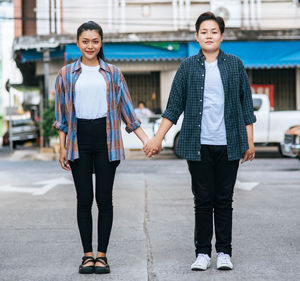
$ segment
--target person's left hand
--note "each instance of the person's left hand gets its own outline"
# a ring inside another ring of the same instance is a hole
[[[250,160],[251,162],[255,157],[255,149],[253,141],[249,142],[249,148],[244,154],[244,156],[241,162],[242,165],[245,162]]]
[[[153,137],[153,138],[146,142],[144,145],[143,149],[145,153],[148,157],[151,157],[156,154],[160,153],[162,146],[161,141],[158,140],[157,137]]]

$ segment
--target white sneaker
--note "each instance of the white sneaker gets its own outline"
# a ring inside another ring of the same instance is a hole
[[[198,254],[198,255],[195,262],[191,265],[191,269],[198,271],[196,270],[202,271],[207,270],[210,266],[210,257],[206,254]]]
[[[217,262],[217,269],[220,270],[229,270],[233,269],[233,265],[230,259],[230,256],[227,254],[222,253],[224,252],[220,252],[218,253]]]

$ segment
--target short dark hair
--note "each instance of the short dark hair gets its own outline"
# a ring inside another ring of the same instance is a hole
[[[219,16],[217,17],[211,12],[204,12],[206,13],[202,13],[198,18],[195,24],[196,32],[197,33],[198,33],[201,23],[207,20],[212,20],[216,22],[218,24],[221,34],[223,34],[225,30],[225,23],[223,18]]]
[[[78,41],[80,36],[82,33],[83,32],[89,30],[93,30],[97,31],[100,37],[102,42],[103,42],[103,31],[100,25],[93,21],[89,21],[80,25],[77,30],[77,41]],[[104,55],[103,48],[102,46],[98,54],[97,53],[97,57],[102,59],[103,61],[104,59]]]

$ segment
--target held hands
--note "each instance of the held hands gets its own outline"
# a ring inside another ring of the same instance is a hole
[[[160,152],[162,148],[162,141],[157,138],[159,137],[154,137],[151,139],[147,140],[144,144],[143,150],[145,153],[149,158],[156,154],[160,153]]]

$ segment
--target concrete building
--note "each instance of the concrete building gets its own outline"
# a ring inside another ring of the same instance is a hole
[[[172,80],[178,67],[183,59],[198,52],[199,47],[195,40],[194,24],[198,16],[203,12],[210,10],[224,17],[226,24],[225,39],[221,46],[226,52],[238,55],[243,61],[248,72],[250,81],[258,91],[274,91],[273,105],[275,110],[300,109],[300,1],[248,0],[233,0],[229,1],[213,0],[209,1],[195,0],[86,0],[84,6],[80,0],[15,0],[15,34],[14,49],[15,59],[23,74],[25,84],[39,85],[42,92],[46,84],[46,98],[53,98],[55,77],[62,65],[79,57],[75,35],[78,26],[84,21],[93,20],[100,24],[104,31],[104,51],[107,61],[116,64],[125,75],[135,106],[140,99],[145,101],[152,110],[165,108]],[[47,56],[50,51],[49,78],[45,83],[44,75],[48,68]]]
[[[22,83],[22,78],[21,74],[16,67],[16,64],[13,58],[12,49],[14,37],[14,8],[13,4],[11,0],[7,0],[5,1],[0,1],[0,145],[2,142],[2,135],[7,129],[7,115],[9,103],[9,95],[7,91],[5,85],[9,78],[11,83]],[[12,112],[16,112],[22,107],[23,97],[22,93],[14,89],[11,92],[11,100]]]

